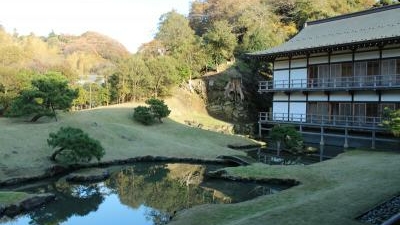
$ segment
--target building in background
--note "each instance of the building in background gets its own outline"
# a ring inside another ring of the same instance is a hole
[[[367,146],[374,148],[380,142],[396,142],[396,140],[388,138],[381,124],[384,108],[400,109],[400,4],[397,4],[310,22],[306,23],[304,27],[294,38],[279,46],[263,51],[250,54],[255,59],[273,62],[273,80],[259,82],[259,93],[273,93],[272,109],[267,112],[260,112],[259,121],[259,133],[277,123],[285,123],[297,125],[301,131],[307,134],[319,135],[316,139],[322,144],[329,140],[334,144],[346,147],[352,146],[356,147]]]

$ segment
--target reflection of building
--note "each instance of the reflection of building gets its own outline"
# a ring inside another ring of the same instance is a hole
[[[269,112],[261,112],[259,120],[260,131],[265,128],[267,124],[282,123],[289,123],[299,125],[301,129],[314,127],[323,134],[328,129],[335,130],[338,136],[346,137],[341,144],[347,145],[349,132],[363,133],[364,139],[368,139],[374,148],[378,132],[385,130],[381,126],[383,109],[387,107],[391,109],[400,109],[400,5],[398,4],[306,23],[303,30],[292,39],[279,46],[251,54],[256,58],[273,62],[273,80],[260,82],[259,87],[259,93],[273,93],[273,109]],[[325,141],[322,134],[321,142]]]

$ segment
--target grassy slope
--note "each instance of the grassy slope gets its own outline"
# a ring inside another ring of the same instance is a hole
[[[273,195],[260,197],[250,201],[229,205],[210,205],[200,206],[177,215],[177,220],[170,225],[189,224],[224,224],[228,225],[263,224],[294,224],[299,225],[340,224],[353,225],[360,224],[354,218],[379,203],[399,193],[400,181],[400,154],[359,151],[353,151],[341,155],[335,159],[308,166],[269,166],[261,164],[255,164],[251,166],[231,168],[227,171],[231,174],[249,177],[291,178],[301,181],[301,185],[292,188]],[[203,218],[198,221],[194,218]]]
[[[60,122],[41,122],[34,124],[4,118],[0,118],[0,180],[15,176],[36,175],[52,164],[47,158],[52,152],[46,142],[49,132],[55,132],[62,126],[71,126],[80,128],[89,133],[91,137],[100,140],[106,150],[106,154],[103,160],[123,159],[123,158],[147,155],[206,158],[212,159],[221,154],[241,154],[241,152],[232,150],[226,147],[228,143],[249,144],[250,140],[236,136],[220,134],[189,127],[168,119],[162,124],[156,124],[152,126],[144,126],[131,120],[133,105],[123,105],[84,111],[60,114]]]
[[[400,178],[400,154],[388,153],[354,151],[346,153],[335,159],[309,166],[270,166],[259,164],[245,167],[229,168],[228,173],[235,175],[257,177],[292,178],[301,181],[300,185],[274,195],[260,197],[253,200],[231,205],[204,205],[179,213],[176,220],[172,224],[280,224],[360,224],[353,219],[374,205],[394,195],[399,194]],[[226,148],[227,143],[249,143],[249,140],[235,136],[228,136],[188,127],[173,121],[198,120],[206,125],[224,125],[223,122],[207,117],[200,105],[196,105],[194,100],[182,102],[189,99],[182,94],[181,99],[171,99],[166,102],[174,109],[169,119],[163,124],[145,127],[132,121],[130,118],[134,105],[123,105],[93,110],[61,114],[59,122],[44,122],[33,124],[4,118],[0,118],[0,180],[13,177],[39,174],[51,164],[47,157],[52,151],[46,144],[47,134],[67,125],[81,128],[95,138],[100,140],[108,152],[103,160],[107,160],[146,155],[159,155],[185,157],[212,158],[221,154],[239,154],[242,153]],[[5,203],[13,196],[8,193],[0,193],[0,203]]]
[[[0,206],[2,205],[6,205],[14,203],[25,199],[30,196],[29,194],[22,192],[1,192],[0,190]]]

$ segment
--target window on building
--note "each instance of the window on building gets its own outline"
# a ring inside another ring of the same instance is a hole
[[[333,87],[341,86],[341,82],[342,68],[341,64],[331,64],[330,70],[331,81],[331,85],[329,86],[335,86]]]
[[[368,61],[367,64],[367,75],[371,76],[375,76],[380,74],[379,71],[379,62],[377,61]]]
[[[355,76],[359,77],[364,76],[366,75],[367,71],[366,72],[367,68],[367,62],[355,62],[354,67],[355,65]]]
[[[365,123],[366,109],[366,104],[364,103],[355,103],[353,112],[354,120],[352,120],[356,123]]]
[[[381,84],[386,86],[390,86],[394,84],[395,83],[396,65],[396,60],[394,59],[390,59],[388,60],[382,60],[381,67]]]
[[[342,63],[342,77],[352,77],[353,75],[353,64],[351,63]]]
[[[307,105],[307,122],[314,123],[320,123],[323,121],[327,121],[330,115],[329,114],[329,103],[327,102],[309,102]]]
[[[316,66],[310,66],[308,70],[308,85],[309,83],[308,87],[313,88],[313,87],[317,87],[318,73],[318,67]]]
[[[371,86],[375,84],[376,84],[376,80],[375,76],[379,75],[379,62],[377,61],[366,61],[362,62],[356,62],[355,65],[355,77],[354,79],[355,83],[361,87],[366,86]]]
[[[321,87],[325,87],[329,86],[329,81],[330,83],[329,76],[329,72],[330,70],[329,65],[319,65],[318,68],[318,86]]]
[[[350,103],[339,103],[339,111],[338,116],[339,114],[338,121],[340,123],[346,123],[352,120],[352,104]]]
[[[373,103],[366,103],[366,116],[369,117],[377,117],[378,115],[379,104]]]
[[[399,75],[400,75],[400,59],[397,59],[396,62],[396,74]]]

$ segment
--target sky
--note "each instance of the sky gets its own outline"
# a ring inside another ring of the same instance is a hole
[[[19,35],[26,35],[32,33],[39,36],[46,36],[53,31],[57,34],[63,34],[80,35],[87,31],[93,31],[101,33],[110,37],[122,43],[130,52],[134,53],[141,44],[151,41],[157,31],[160,16],[174,9],[178,12],[186,16],[188,15],[191,0],[1,0],[0,15],[0,23],[9,33],[13,33],[15,28]]]

